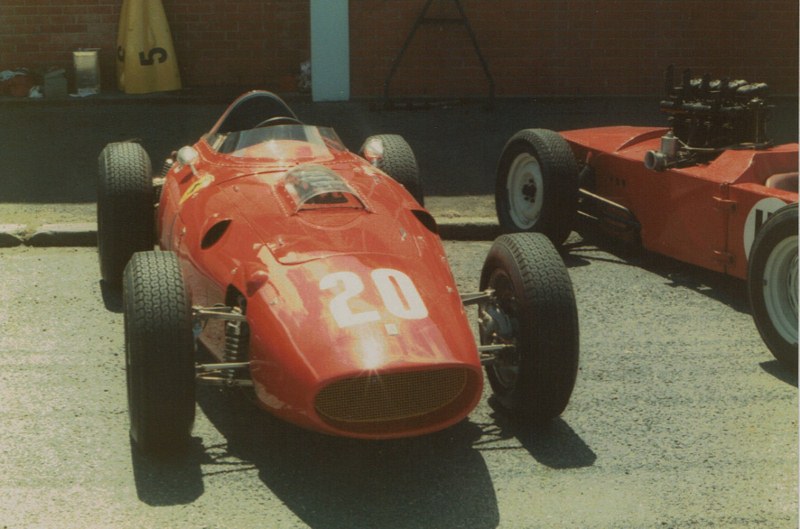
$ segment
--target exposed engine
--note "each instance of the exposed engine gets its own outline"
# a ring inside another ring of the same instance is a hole
[[[668,121],[672,130],[662,137],[660,150],[647,152],[644,162],[649,169],[662,171],[669,167],[705,163],[713,159],[726,149],[761,149],[770,146],[772,142],[767,136],[766,125],[772,106],[767,103],[768,85],[764,83],[753,83],[743,80],[712,80],[708,74],[693,78],[690,70],[684,70],[681,83],[675,84],[673,67],[669,66],[666,73],[666,98],[661,102],[660,109],[669,116]]]

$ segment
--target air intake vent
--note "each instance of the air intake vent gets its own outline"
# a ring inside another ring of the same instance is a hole
[[[205,250],[210,248],[220,240],[227,230],[231,223],[231,219],[226,219],[216,223],[206,232],[201,241],[201,248]]]
[[[365,376],[340,380],[325,387],[316,397],[316,409],[322,419],[339,428],[355,432],[390,433],[406,428],[422,427],[440,421],[461,410],[473,395],[466,390],[475,374],[464,368],[449,368],[445,369]]]
[[[438,234],[438,229],[437,224],[434,218],[427,211],[421,210],[412,210],[412,213],[422,225],[432,233]]]

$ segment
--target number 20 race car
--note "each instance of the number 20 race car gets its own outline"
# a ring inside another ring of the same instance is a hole
[[[578,220],[590,221],[607,233],[669,257],[746,280],[751,309],[758,330],[772,354],[790,370],[797,372],[798,336],[798,204],[798,143],[774,146],[767,137],[765,124],[771,107],[767,103],[767,84],[693,77],[687,70],[677,86],[671,66],[666,75],[667,98],[660,105],[669,118],[671,128],[616,126],[557,132],[539,129],[521,130],[507,142],[498,165],[496,184],[496,207],[500,224],[506,232],[534,231],[546,234],[557,246],[563,243]]]
[[[346,150],[332,129],[302,124],[282,100],[268,92],[254,91],[234,100],[211,130],[194,145],[181,148],[154,177],[148,155],[138,143],[109,143],[99,156],[98,211],[99,260],[105,288],[122,292],[131,441],[143,453],[181,449],[190,440],[195,414],[196,383],[252,388],[258,406],[291,423],[324,433],[368,439],[384,439],[426,434],[460,422],[481,400],[484,368],[498,403],[518,419],[530,422],[547,421],[563,412],[574,388],[579,356],[578,319],[571,282],[565,266],[550,240],[538,233],[500,236],[492,245],[481,272],[479,292],[459,294],[432,216],[425,210],[415,157],[406,141],[394,134],[368,137],[358,156]],[[475,343],[464,305],[477,305],[480,346]]]

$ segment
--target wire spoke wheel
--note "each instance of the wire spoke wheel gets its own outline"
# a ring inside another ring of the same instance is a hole
[[[571,395],[577,375],[579,355],[579,336],[577,310],[571,282],[565,264],[547,237],[539,233],[518,233],[500,236],[492,245],[484,263],[480,284],[481,290],[491,289],[494,293],[488,302],[479,305],[479,327],[481,343],[485,345],[509,345],[486,365],[486,374],[497,402],[517,419],[532,423],[542,423],[557,417],[565,408]]]

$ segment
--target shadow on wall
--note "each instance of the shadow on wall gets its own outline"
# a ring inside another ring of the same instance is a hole
[[[356,151],[367,136],[380,133],[402,134],[416,153],[426,195],[493,194],[495,166],[504,144],[513,133],[522,128],[546,128],[561,130],[619,124],[661,126],[667,121],[658,108],[659,98],[584,98],[496,99],[493,111],[486,110],[481,100],[438,105],[415,110],[371,111],[369,102],[313,103],[302,101],[290,105],[303,122],[333,126],[351,150]],[[4,146],[0,178],[0,202],[41,203],[87,203],[96,200],[97,157],[106,143],[139,139],[151,157],[154,170],[158,170],[167,156],[181,146],[192,143],[211,128],[230,101],[215,103],[193,103],[177,98],[152,103],[146,99],[122,100],[95,99],[55,105],[26,102],[3,104],[4,127],[0,127],[0,144]],[[776,143],[798,141],[798,102],[796,98],[772,98],[776,107],[768,129]]]

